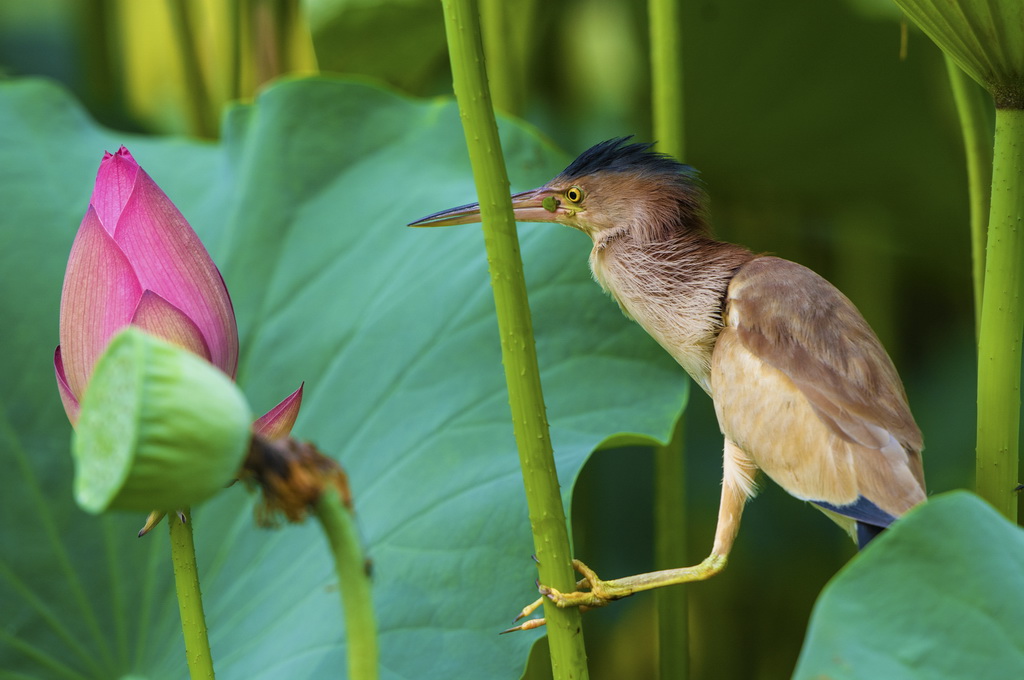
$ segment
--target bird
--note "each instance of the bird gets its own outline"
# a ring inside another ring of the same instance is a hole
[[[745,503],[755,495],[759,470],[797,499],[809,502],[848,532],[861,549],[899,517],[926,499],[922,460],[923,438],[911,412],[902,382],[885,348],[853,303],[826,279],[800,264],[717,239],[711,231],[707,194],[697,171],[647,144],[620,137],[593,145],[544,186],[511,196],[513,212],[518,222],[554,222],[574,228],[591,237],[590,269],[596,282],[617,302],[622,311],[658,342],[711,398],[724,440],[721,500],[712,550],[700,564],[605,581],[578,559],[572,565],[582,576],[575,592],[565,593],[540,585],[541,599],[524,609],[519,618],[529,616],[546,597],[561,607],[597,607],[641,591],[709,578],[724,569],[737,535]],[[410,224],[417,227],[457,225],[481,221],[478,203],[437,212]],[[541,626],[544,619],[533,619],[511,631]]]

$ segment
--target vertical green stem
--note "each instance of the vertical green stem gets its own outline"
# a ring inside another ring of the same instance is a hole
[[[532,45],[541,33],[536,22],[538,0],[480,0],[480,15],[490,91],[495,110],[520,117],[525,110],[529,91],[527,76],[530,66]]]
[[[376,680],[378,676],[378,653],[377,632],[371,592],[370,580],[367,574],[358,536],[350,511],[341,504],[337,491],[328,488],[315,506],[315,511],[330,545],[338,577],[346,628],[346,635],[348,646],[348,677],[352,680]]]
[[[473,0],[442,0],[455,93],[458,101],[481,209],[483,226],[515,437],[517,442],[541,582],[562,591],[575,590],[568,532],[548,429],[517,234],[509,194],[509,185],[486,80],[478,20]],[[556,680],[589,678],[579,609],[560,609],[545,601],[544,612],[548,629],[553,673]]]
[[[520,101],[515,74],[516,62],[512,52],[513,47],[508,22],[509,14],[514,10],[514,5],[504,0],[480,0],[480,16],[484,38],[489,87],[495,108],[506,113],[516,115],[520,114]]]
[[[946,54],[945,59],[949,78],[961,125],[965,151],[970,205],[970,223],[972,259],[972,272],[975,305],[976,341],[980,332],[985,265],[986,232],[989,214],[989,189],[991,180],[992,164],[991,152],[992,136],[987,111],[991,104],[991,97]]]
[[[677,0],[649,0],[648,7],[651,50],[653,127],[659,150],[684,160],[684,118],[683,73],[680,12],[682,3]]]
[[[1024,329],[1024,232],[1024,109],[997,108],[996,115],[991,201],[979,348],[976,482],[978,493],[1011,521],[1017,522],[1017,498],[1013,490],[1018,482],[1021,346]]]
[[[686,550],[686,507],[684,441],[685,415],[681,415],[676,424],[671,441],[667,445],[656,448],[654,452],[654,514],[655,570],[674,568],[688,564]],[[659,677],[663,680],[685,680],[689,675],[688,586],[669,587],[655,590],[657,608]]]
[[[676,0],[649,0],[648,6],[651,52],[653,129],[659,150],[684,160],[684,108],[681,11],[681,3]],[[654,450],[654,533],[656,570],[675,568],[687,564],[685,523],[687,514],[686,507],[684,441],[684,418],[682,414],[677,422],[670,443]],[[655,594],[657,608],[659,677],[663,680],[685,680],[689,675],[688,588],[684,586],[658,589]]]
[[[167,517],[170,532],[171,554],[174,576],[187,660],[191,680],[213,680],[215,676],[201,596],[193,537],[191,515],[189,509],[184,509],[185,522],[181,521],[176,513],[169,513]]]

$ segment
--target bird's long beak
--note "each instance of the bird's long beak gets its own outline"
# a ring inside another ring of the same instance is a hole
[[[544,187],[513,195],[511,199],[515,218],[517,222],[555,222],[563,211],[554,191]],[[413,227],[430,227],[456,225],[480,222],[480,205],[475,203],[456,207],[427,216],[409,224]]]

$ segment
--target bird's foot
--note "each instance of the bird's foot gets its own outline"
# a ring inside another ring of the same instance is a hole
[[[541,606],[546,598],[560,608],[579,607],[583,610],[605,606],[613,601],[627,597],[637,592],[710,578],[726,567],[727,555],[713,553],[702,562],[695,566],[636,575],[609,581],[600,580],[594,571],[578,560],[573,560],[573,568],[584,577],[576,584],[577,590],[571,593],[563,593],[553,588],[538,584],[542,597],[524,608],[514,621],[519,621],[529,616]],[[542,626],[546,621],[542,618],[528,620],[521,624],[502,632],[504,633],[521,630],[528,630]]]
[[[584,577],[576,583],[576,591],[569,593],[563,593],[554,588],[538,583],[538,589],[542,597],[525,607],[515,619],[516,623],[534,613],[543,603],[546,598],[560,608],[578,607],[583,610],[604,606],[615,600],[631,595],[633,590],[616,588],[614,582],[602,581],[593,570],[579,560],[573,560],[572,564],[574,569]],[[503,631],[502,634],[517,631],[531,630],[545,625],[545,618],[535,618]]]
[[[540,593],[561,608],[576,607],[593,608],[605,606],[612,601],[631,595],[634,591],[628,588],[618,588],[615,581],[602,581],[593,570],[579,560],[573,560],[572,567],[584,577],[576,585],[577,590],[570,593],[563,593],[553,588],[542,585],[538,586]]]

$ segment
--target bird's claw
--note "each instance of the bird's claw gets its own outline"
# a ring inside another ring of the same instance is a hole
[[[500,634],[504,634],[513,632],[530,630],[544,626],[546,622],[545,617],[541,617],[528,620],[519,625],[511,627],[498,633]],[[528,614],[520,614],[514,621],[518,621]],[[543,599],[539,599],[533,604],[538,605],[542,603]]]
[[[522,609],[522,611],[515,617],[514,622],[517,622],[529,616],[543,604],[543,598],[539,598]],[[538,588],[544,588],[539,583],[538,584]]]
[[[531,630],[545,625],[545,620],[542,616],[541,618],[531,619],[517,626],[512,627],[502,631],[498,634],[504,634],[517,631]],[[521,612],[515,617],[514,622],[518,622],[523,619],[529,616],[543,604],[543,598],[539,598],[535,601],[523,608]],[[538,583],[538,589],[545,587]]]
[[[573,568],[584,577],[576,583],[576,591],[569,593],[563,593],[554,588],[538,583],[538,590],[542,596],[524,608],[513,621],[517,622],[533,614],[543,603],[546,598],[560,608],[578,607],[583,611],[592,608],[605,606],[614,600],[628,595],[632,593],[617,594],[598,578],[596,573],[579,560],[572,560]],[[545,618],[530,619],[519,625],[502,631],[501,634],[517,631],[531,630],[545,625]]]

